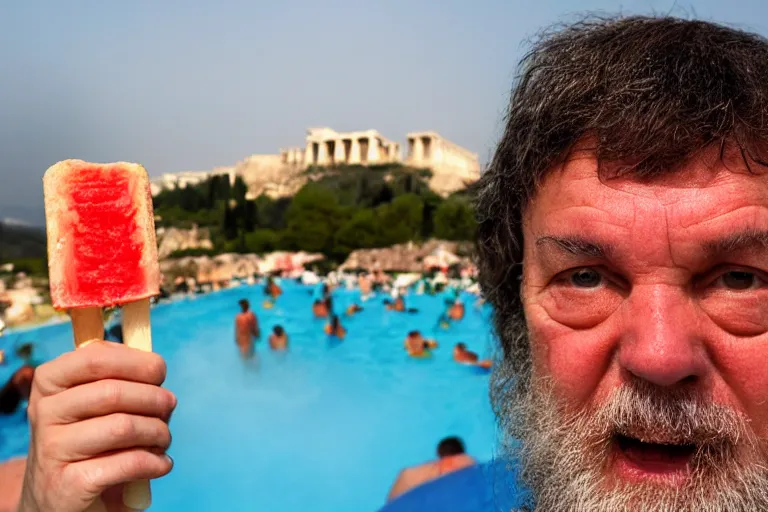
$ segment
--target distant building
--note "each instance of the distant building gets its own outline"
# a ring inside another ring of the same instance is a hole
[[[407,135],[408,151],[405,164],[412,167],[427,168],[433,172],[433,176],[430,182],[430,187],[439,194],[446,195],[461,189],[478,180],[480,176],[480,166],[478,155],[447,140],[434,131],[426,131],[422,132],[412,132]]]
[[[339,133],[329,128],[310,128],[307,133],[304,162],[306,166],[314,165],[329,166],[341,164],[357,165],[366,165],[399,162],[401,158],[399,144],[384,137],[376,130],[372,130]]]
[[[384,137],[375,129],[350,132],[337,132],[329,127],[308,128],[304,147],[283,148],[276,154],[251,155],[233,166],[216,168],[211,171],[190,171],[163,175],[151,181],[153,196],[164,189],[181,188],[199,183],[214,175],[228,175],[232,184],[237,176],[242,176],[249,189],[248,198],[255,198],[264,193],[274,198],[292,195],[307,181],[303,171],[311,166],[358,165],[372,165],[402,162],[400,144]],[[479,179],[480,169],[477,155],[443,138],[434,131],[408,133],[408,152],[405,164],[413,167],[430,169],[433,173],[430,185],[438,194],[447,195]]]
[[[236,174],[233,167],[217,167],[210,171],[185,171],[174,173],[166,173],[158,177],[151,180],[150,185],[152,195],[154,196],[158,194],[163,190],[182,188],[192,185],[198,184],[215,175],[225,175],[229,176],[230,183],[233,184],[235,180]]]

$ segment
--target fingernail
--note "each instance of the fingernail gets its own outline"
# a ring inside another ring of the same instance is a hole
[[[171,465],[172,466],[174,465],[174,461],[172,457],[166,453],[164,455],[167,460]]]

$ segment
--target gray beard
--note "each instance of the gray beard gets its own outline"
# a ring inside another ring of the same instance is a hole
[[[510,458],[516,462],[522,485],[531,492],[534,501],[526,510],[541,512],[726,512],[745,512],[768,511],[768,452],[766,440],[757,438],[746,419],[726,407],[717,405],[692,390],[671,391],[639,381],[624,386],[597,409],[568,414],[556,398],[548,380],[518,380],[508,364],[501,363],[495,370],[492,384],[492,397],[505,441],[503,445]],[[612,482],[605,476],[617,434],[625,435],[650,442],[696,444],[696,449],[690,464],[691,474],[684,485],[678,487],[652,482],[631,484],[623,481]]]

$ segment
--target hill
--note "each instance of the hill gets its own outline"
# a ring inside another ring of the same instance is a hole
[[[334,261],[343,261],[353,250],[391,246],[396,244],[433,238],[458,241],[473,240],[476,224],[471,206],[472,190],[460,191],[445,199],[429,188],[430,171],[393,164],[376,166],[359,166],[311,167],[306,172],[307,183],[293,196],[276,199],[263,195],[255,199],[247,198],[247,187],[239,176],[232,186],[226,177],[215,176],[197,185],[162,192],[153,199],[158,226],[186,228],[194,224],[206,228],[211,235],[213,249],[204,251],[211,254],[226,252],[261,253],[277,250],[301,250],[313,253],[322,253]]]
[[[0,262],[11,260],[31,258],[44,258],[46,255],[46,235],[44,229],[36,227],[0,221]]]

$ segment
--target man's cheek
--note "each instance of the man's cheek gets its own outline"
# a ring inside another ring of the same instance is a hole
[[[566,399],[571,407],[580,407],[597,398],[596,394],[608,393],[611,385],[614,352],[616,335],[614,322],[609,318],[588,329],[575,329],[553,319],[546,307],[540,304],[526,304],[526,316],[530,335],[534,377],[551,378],[557,394]]]

